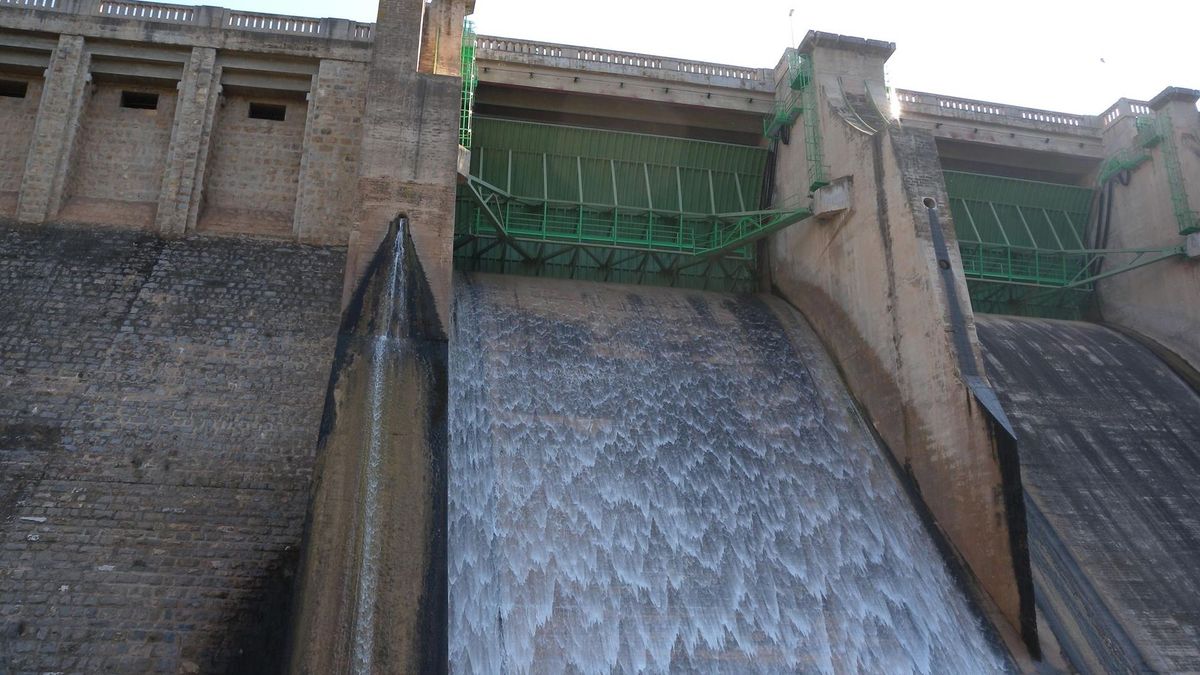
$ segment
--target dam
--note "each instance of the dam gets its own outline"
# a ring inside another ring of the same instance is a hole
[[[475,33],[472,0],[382,0],[376,23],[131,0],[0,0],[0,487],[0,673],[497,673],[1190,672],[1200,670],[1200,528],[1200,394],[1200,90],[1169,86],[1149,101],[1124,98],[1092,116],[892,87],[885,66],[903,44],[815,31],[754,67]]]

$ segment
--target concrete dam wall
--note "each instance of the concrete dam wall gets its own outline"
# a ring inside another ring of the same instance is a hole
[[[336,330],[344,251],[276,242],[202,238],[171,242],[138,232],[43,226],[37,229],[0,227],[0,559],[0,672],[264,672],[280,659],[289,591],[299,548],[323,397]]]
[[[459,279],[451,352],[449,486],[450,665],[453,672],[882,672],[977,673],[1005,671],[1006,659],[950,575],[881,448],[867,427],[810,327],[785,303],[766,297],[472,274]]]
[[[1200,395],[1146,346],[1108,328],[1086,323],[980,316],[977,329],[985,349],[988,369],[1018,431],[1030,524],[1030,544],[1040,610],[1076,667],[1087,672],[1192,672],[1200,661],[1200,497],[1194,489],[1200,479]]]

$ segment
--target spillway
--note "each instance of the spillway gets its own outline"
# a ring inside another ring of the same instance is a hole
[[[978,316],[977,325],[989,373],[1018,432],[1029,521],[1030,544],[1039,608],[1078,669],[1085,672],[1200,672],[1200,496],[1193,487],[1200,484],[1200,395],[1159,357],[1141,343],[1103,326],[1076,322]]]
[[[456,673],[669,672],[735,673],[838,672],[987,673],[1009,668],[1005,657],[949,572],[926,529],[813,332],[790,308],[774,298],[495,276],[459,277],[450,360],[449,546],[450,668]]]

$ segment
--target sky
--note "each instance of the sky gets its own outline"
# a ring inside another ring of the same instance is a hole
[[[478,0],[474,19],[480,34],[565,43],[755,67],[774,67],[787,45],[797,43],[810,29],[895,42],[898,50],[887,63],[889,83],[895,87],[1080,114],[1100,114],[1119,98],[1149,99],[1169,85],[1200,89],[1200,53],[1195,48],[1200,20],[1200,2],[1193,0],[1008,0],[987,3],[976,0],[852,0],[799,1],[795,0],[600,0],[585,3],[569,0]],[[335,5],[311,0],[208,0],[204,3],[274,13],[329,16],[373,22],[378,3],[365,0],[344,0]]]

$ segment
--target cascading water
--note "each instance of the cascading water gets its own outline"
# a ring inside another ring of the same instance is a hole
[[[869,672],[982,673],[1006,670],[1008,663],[957,586],[812,331],[788,308],[775,300],[642,287],[607,286],[511,277],[460,278],[450,359],[449,632],[451,670],[458,673],[765,672]]]
[[[354,620],[353,673],[371,673],[374,654],[375,612],[379,576],[380,552],[379,536],[381,511],[380,494],[382,452],[386,398],[385,388],[388,359],[394,357],[394,350],[401,348],[403,342],[395,339],[393,329],[397,324],[397,299],[403,301],[408,295],[405,286],[407,275],[402,273],[406,240],[401,222],[401,233],[394,237],[394,245],[379,315],[382,319],[374,328],[376,333],[371,337],[370,376],[367,405],[370,412],[365,417],[366,427],[363,431],[367,441],[367,456],[363,466],[359,565]]]

